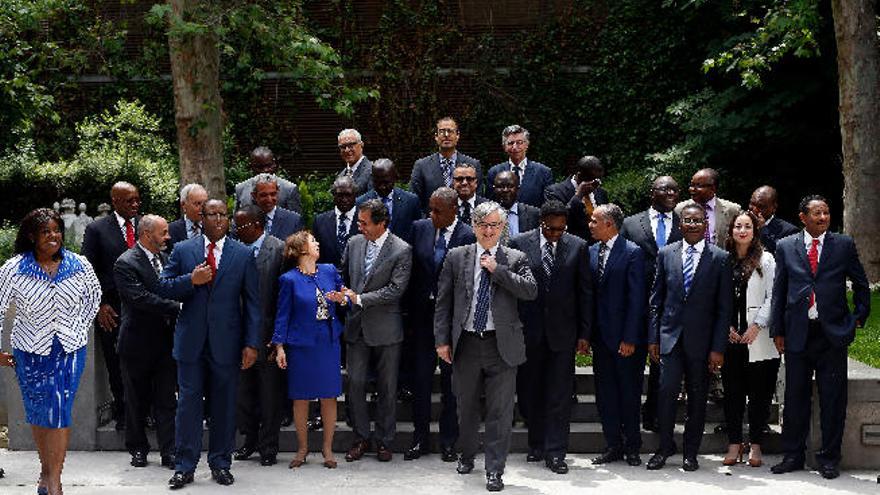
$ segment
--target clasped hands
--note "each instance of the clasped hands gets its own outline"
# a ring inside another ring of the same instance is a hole
[[[756,339],[760,331],[760,327],[755,324],[751,324],[744,334],[740,335],[733,326],[730,327],[728,337],[729,343],[738,344],[736,343],[751,345]]]

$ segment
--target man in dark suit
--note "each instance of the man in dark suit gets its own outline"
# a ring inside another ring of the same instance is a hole
[[[516,201],[536,207],[540,207],[544,201],[544,190],[553,184],[553,175],[551,169],[542,163],[530,160],[526,156],[529,146],[530,137],[529,131],[518,125],[510,125],[503,130],[501,136],[503,149],[509,157],[508,161],[496,165],[490,168],[487,174],[485,197],[490,200],[498,200],[494,190],[495,175],[503,171],[512,171],[519,180],[519,189]]]
[[[388,228],[397,236],[409,243],[411,239],[410,232],[414,221],[423,218],[417,196],[409,192],[393,186],[397,180],[397,173],[396,166],[390,159],[382,158],[375,160],[372,167],[373,189],[356,199],[358,205],[369,199],[380,199],[388,210],[390,219]]]
[[[682,374],[686,381],[687,405],[683,451],[683,470],[694,471],[700,468],[696,459],[704,430],[709,371],[717,372],[721,367],[731,319],[733,297],[732,288],[732,274],[728,253],[705,241],[706,215],[700,204],[689,204],[682,209],[680,227],[684,240],[667,245],[659,251],[654,282],[650,300],[649,352],[652,360],[660,362],[661,374],[658,407],[659,450],[652,456],[647,465],[648,470],[661,469],[669,456],[677,451],[673,435],[677,401],[681,387]]]
[[[478,179],[478,175],[476,170],[470,163],[460,162],[455,167],[453,173],[453,188],[458,194],[458,220],[466,224],[471,224],[471,216],[476,206],[487,200],[477,195]]]
[[[675,180],[669,176],[660,176],[655,179],[650,190],[651,198],[651,206],[646,210],[628,217],[624,221],[620,234],[640,247],[645,258],[645,276],[646,300],[649,296],[655,273],[655,267],[658,251],[666,245],[682,239],[678,217],[673,211],[678,199],[679,189]],[[660,375],[659,364],[650,360],[646,398],[642,408],[642,423],[645,430],[656,431],[657,394],[659,386]],[[644,310],[646,316],[644,325],[648,326],[647,305]],[[646,350],[637,349],[637,352],[646,352]]]
[[[538,289],[525,253],[500,245],[500,237],[505,228],[506,217],[504,209],[495,202],[485,202],[473,211],[473,222],[477,243],[456,248],[447,253],[438,282],[434,324],[435,343],[438,357],[453,366],[453,387],[459,406],[461,456],[457,468],[458,473],[467,474],[472,471],[480,439],[478,434],[481,412],[481,396],[485,392],[486,424],[484,439],[487,491],[503,490],[502,478],[510,443],[517,369],[526,359],[517,301],[536,299]]]
[[[346,176],[337,178],[334,182],[331,191],[335,208],[319,214],[314,218],[313,233],[320,246],[320,256],[317,263],[329,263],[339,268],[341,267],[341,258],[349,238],[358,233],[356,213],[356,206],[355,186],[351,178]]]
[[[230,471],[235,437],[235,412],[239,369],[249,369],[256,360],[260,343],[260,311],[259,278],[252,249],[227,236],[229,221],[224,200],[211,199],[205,203],[203,210],[203,236],[181,242],[176,245],[160,279],[159,295],[183,302],[176,324],[173,353],[178,369],[178,403],[176,421],[176,452],[175,475],[168,481],[172,490],[181,488],[194,481],[194,472],[200,458],[203,433],[203,401],[205,386],[210,388],[209,411],[212,419],[209,430],[208,463],[214,480],[220,485],[230,485],[235,481]]]
[[[544,192],[544,200],[557,200],[565,204],[569,203],[576,193],[580,192],[582,197],[589,196],[593,206],[608,203],[607,193],[601,187],[601,180],[605,176],[604,168],[599,158],[587,155],[582,157],[576,162],[574,174],[558,182],[547,187]]]
[[[126,421],[125,444],[131,456],[131,466],[145,468],[150,447],[145,431],[146,422],[151,406],[156,422],[156,432],[162,467],[174,468],[174,441],[176,398],[176,367],[172,354],[174,324],[180,307],[178,302],[161,298],[153,293],[166,258],[163,250],[169,238],[168,225],[164,219],[153,214],[142,217],[138,227],[139,239],[136,246],[124,252],[115,263],[114,276],[122,307],[118,343],[121,373],[126,395]]]
[[[493,184],[494,193],[499,204],[507,210],[508,227],[507,240],[538,227],[540,222],[540,209],[522,202],[516,202],[519,188],[519,178],[514,172],[503,171],[495,174]]]
[[[254,149],[250,155],[250,165],[255,175],[235,185],[235,207],[237,211],[240,207],[253,204],[253,198],[252,194],[257,176],[264,174],[273,175],[276,179],[278,187],[278,206],[302,215],[302,210],[300,194],[298,187],[295,183],[276,176],[277,166],[273,153],[269,148],[261,146]]]
[[[760,233],[760,240],[765,250],[771,254],[775,252],[777,242],[783,238],[797,233],[799,229],[790,223],[776,216],[778,204],[777,197],[777,191],[769,185],[758,187],[751,195],[749,209],[758,218]]]
[[[774,475],[802,469],[805,461],[805,448],[810,426],[812,386],[814,372],[819,396],[821,436],[821,447],[814,456],[822,478],[831,479],[838,477],[847,406],[847,351],[855,336],[855,329],[864,325],[870,313],[870,294],[867,278],[853,239],[846,235],[829,232],[830,214],[827,201],[822,196],[812,195],[801,200],[799,217],[804,226],[804,231],[778,241],[776,253],[776,270],[771,309],[772,319],[771,330],[778,352],[784,353],[786,381],[782,439],[784,460],[771,468]],[[850,311],[847,301],[847,278],[852,284],[854,310]]]
[[[234,217],[239,240],[253,250],[259,282],[260,311],[261,315],[260,336],[257,359],[254,366],[241,372],[239,378],[239,392],[237,408],[237,422],[239,431],[244,435],[244,443],[234,454],[235,460],[246,460],[255,452],[259,452],[261,465],[270,466],[275,464],[279,445],[279,432],[281,424],[282,375],[283,371],[266,358],[274,329],[278,292],[278,280],[281,275],[285,243],[264,231],[265,215],[256,205],[249,205],[237,210]]]
[[[283,241],[289,236],[303,228],[302,218],[299,214],[277,206],[278,192],[277,178],[271,175],[263,174],[256,178],[252,195],[255,203],[263,212],[266,216],[266,222],[265,231],[271,235]]]
[[[208,200],[208,194],[204,187],[199,184],[192,183],[186,185],[181,188],[180,197],[180,203],[183,213],[182,217],[171,222],[168,226],[170,239],[166,244],[165,250],[169,255],[175,243],[201,235],[201,213],[203,204]]]
[[[347,288],[346,295],[353,305],[346,318],[344,336],[347,346],[347,369],[349,378],[346,399],[351,402],[355,439],[345,457],[348,462],[359,460],[370,447],[370,437],[375,437],[378,460],[385,462],[392,460],[391,446],[396,430],[396,414],[397,380],[403,331],[401,301],[410,278],[412,259],[410,246],[388,230],[388,211],[379,199],[363,202],[358,208],[358,225],[362,234],[352,237],[349,241],[342,259],[342,275]],[[378,398],[375,435],[371,434],[370,420],[366,398],[366,383],[371,360],[376,363]]]
[[[140,196],[136,186],[126,182],[118,182],[111,187],[111,200],[114,210],[112,214],[91,223],[86,228],[81,252],[89,261],[93,267],[102,289],[101,302],[96,320],[99,331],[97,333],[100,342],[109,379],[110,388],[113,398],[112,409],[117,431],[123,429],[125,422],[124,388],[119,367],[117,344],[120,308],[120,300],[113,273],[114,266],[119,256],[128,249],[134,247],[136,240],[135,232],[139,221]]]
[[[373,188],[372,177],[372,163],[363,153],[363,143],[361,134],[355,129],[344,129],[338,135],[338,147],[340,154],[346,165],[344,169],[337,174],[337,177],[347,176],[351,178],[355,184],[356,188],[356,195],[361,195]]]
[[[453,169],[460,163],[470,163],[474,167],[477,177],[477,186],[482,182],[482,174],[480,161],[457,151],[457,146],[460,136],[460,132],[456,121],[451,117],[443,117],[436,122],[435,138],[438,148],[437,152],[416,161],[413,167],[410,183],[410,191],[418,196],[422,211],[427,212],[429,207],[429,199],[434,190],[442,186],[453,187]]]
[[[618,206],[610,203],[594,208],[590,224],[591,234],[597,242],[590,247],[590,264],[594,288],[593,315],[594,329],[592,340],[594,374],[596,381],[596,403],[601,418],[606,447],[605,452],[592,460],[593,464],[604,464],[623,459],[631,466],[641,465],[639,453],[642,444],[639,426],[639,410],[642,386],[647,340],[645,323],[647,299],[643,253],[637,245],[619,235],[625,216]]]
[[[517,385],[519,407],[528,424],[529,462],[545,461],[545,465],[553,472],[563,475],[569,471],[565,460],[568,444],[571,408],[570,396],[574,385],[574,356],[576,349],[586,353],[591,329],[591,315],[589,310],[592,300],[587,245],[583,240],[566,233],[567,207],[558,201],[549,201],[541,209],[541,226],[512,238],[508,246],[526,254],[531,271],[535,276],[538,288],[536,300],[519,303],[519,314],[524,326],[527,361],[518,368]]]
[[[434,308],[437,292],[437,280],[447,252],[455,247],[475,243],[476,239],[470,226],[458,221],[456,214],[457,204],[457,193],[450,188],[440,187],[433,192],[429,201],[430,218],[416,221],[413,225],[413,264],[407,299],[412,330],[412,335],[404,345],[405,355],[410,355],[413,366],[413,419],[414,427],[413,442],[404,455],[405,460],[415,459],[430,452],[429,431],[433,375],[437,365],[433,328]],[[458,437],[458,419],[456,411],[457,404],[451,386],[452,368],[447,362],[440,361],[442,406],[439,423],[439,440],[442,460],[449,463],[458,459],[454,448]]]

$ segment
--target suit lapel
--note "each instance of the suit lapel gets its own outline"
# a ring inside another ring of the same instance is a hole
[[[626,241],[619,235],[618,238],[615,242],[610,252],[606,261],[605,266],[604,273],[606,273],[619,261],[623,254],[625,249],[624,245]],[[603,276],[602,284],[605,284],[608,278]]]
[[[697,265],[694,270],[694,274],[690,289],[692,293],[701,276],[708,268],[706,268],[711,262],[706,260],[713,256],[709,243],[705,243],[704,248]],[[679,262],[681,261],[681,257],[679,256]]]
[[[807,250],[805,246],[805,241],[804,232],[802,229],[797,235],[797,242],[795,247],[798,257],[805,268],[808,274],[812,274],[812,272],[807,255]]]
[[[827,232],[822,246],[822,250],[817,267],[816,273],[814,276],[815,279],[823,269],[824,266],[828,265],[828,263],[823,263],[823,260],[828,260],[832,254],[835,247],[835,241],[834,234],[830,232]]]
[[[675,243],[675,247],[671,251],[670,270],[673,277],[672,283],[667,289],[667,291],[674,290],[684,298],[683,281],[683,274],[682,251],[684,244],[683,240]]]
[[[364,281],[364,288],[372,277],[373,273],[375,273],[375,269],[387,258],[392,247],[391,245],[393,241],[392,240],[390,232],[389,234],[372,264],[370,272],[366,274]],[[365,250],[365,258],[366,260],[366,248]]]
[[[235,253],[230,246],[231,240],[227,237],[224,243],[219,264],[214,282],[215,287],[227,270],[227,267],[234,261]]]
[[[652,254],[656,254],[657,250],[655,233],[652,231],[650,219],[650,215],[649,211],[645,211],[639,218],[639,222],[643,230],[646,239],[652,242],[645,243],[652,247],[651,248]]]
[[[557,243],[556,249],[555,251],[553,267],[551,275],[555,275],[557,272],[562,261],[564,260],[568,250],[569,244],[564,234]],[[538,239],[539,252],[540,250],[540,239]],[[538,236],[540,236],[540,231],[538,231]],[[548,279],[548,286],[550,281]]]
[[[476,243],[472,249],[469,245],[464,251],[463,261],[464,265],[463,267],[465,291],[465,300],[468,308],[472,305],[473,299],[473,283],[474,277],[475,251],[481,247]]]

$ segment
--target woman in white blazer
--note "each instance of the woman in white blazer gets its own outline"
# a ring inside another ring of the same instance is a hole
[[[736,215],[729,224],[726,245],[733,266],[734,308],[722,373],[725,396],[724,408],[729,442],[728,451],[723,461],[723,465],[733,465],[742,461],[746,446],[743,440],[742,427],[747,398],[750,447],[748,464],[754,468],[762,465],[761,445],[766,428],[780,361],[779,355],[769,333],[772,292],[775,269],[774,257],[763,250],[757,230],[758,220],[751,212],[745,211]]]

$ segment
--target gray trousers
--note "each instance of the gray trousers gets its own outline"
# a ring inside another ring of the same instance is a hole
[[[346,399],[350,405],[354,432],[359,439],[380,441],[390,448],[393,444],[396,428],[397,381],[401,347],[401,343],[384,346],[369,346],[361,338],[353,343],[348,341],[346,353],[348,380],[348,389]],[[371,435],[369,411],[366,399],[366,386],[371,359],[375,360],[378,401],[375,430],[375,435]]]
[[[496,472],[503,473],[510,443],[516,382],[517,368],[509,366],[499,354],[495,335],[491,334],[482,340],[471,332],[465,332],[460,336],[453,361],[453,388],[458,401],[459,431],[459,444],[464,458],[473,458],[479,447],[479,430],[481,407],[481,396],[485,391],[486,403],[485,432],[484,439],[486,472]]]

